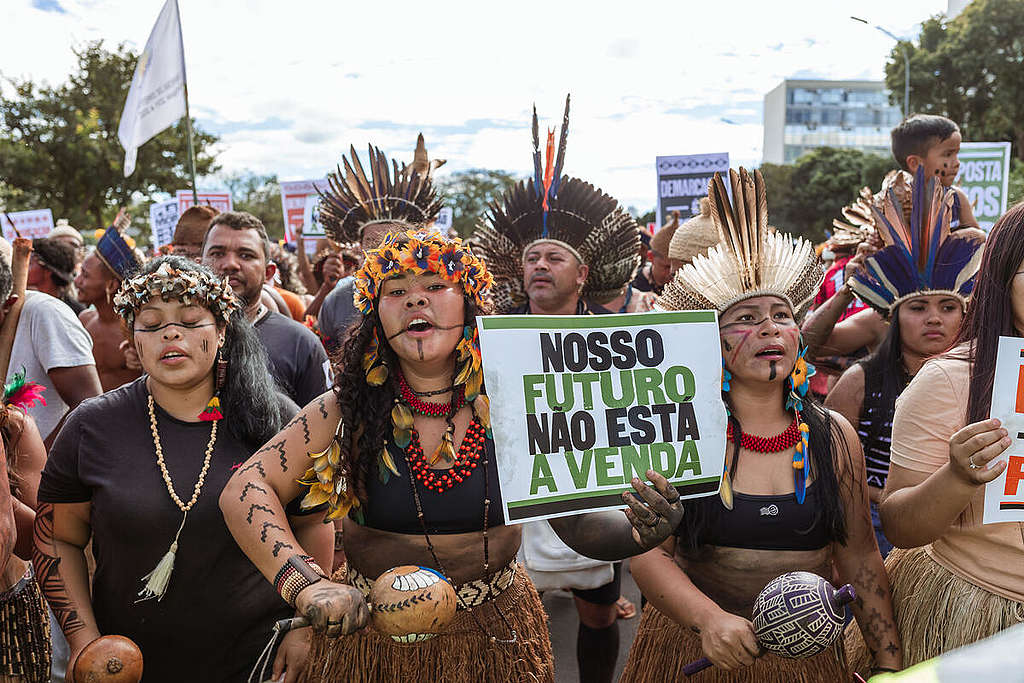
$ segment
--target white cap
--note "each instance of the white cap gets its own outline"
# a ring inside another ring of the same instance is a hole
[[[77,241],[78,246],[84,246],[84,239],[79,231],[69,224],[68,219],[59,219],[53,229],[47,234],[47,238],[62,237],[71,237]]]

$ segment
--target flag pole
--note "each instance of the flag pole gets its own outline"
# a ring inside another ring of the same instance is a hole
[[[193,197],[193,206],[199,206],[196,180],[195,159],[193,141],[193,135],[189,110],[188,98],[187,79],[184,83],[185,114],[189,163]]]

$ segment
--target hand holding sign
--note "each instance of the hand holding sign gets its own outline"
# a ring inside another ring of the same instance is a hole
[[[953,436],[950,443],[950,465],[958,475],[977,485],[985,484],[984,524],[1024,521],[1024,339],[1017,337],[1000,337],[998,349],[990,412],[992,419],[966,426]]]
[[[1002,427],[999,419],[990,419],[968,425],[956,432],[950,439],[950,463],[952,471],[964,482],[974,486],[983,485],[999,476],[1005,470],[1006,464],[1003,460],[988,467],[989,461],[1002,454],[1011,443],[1007,430]]]
[[[672,534],[682,519],[683,511],[678,491],[661,475],[653,470],[647,470],[646,476],[655,486],[646,485],[639,478],[634,477],[631,483],[640,498],[630,492],[623,492],[622,499],[629,507],[623,511],[633,527],[633,540],[645,551],[660,544]]]

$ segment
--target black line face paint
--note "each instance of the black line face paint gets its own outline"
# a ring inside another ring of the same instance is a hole
[[[724,348],[726,352],[732,351],[732,347],[727,340],[723,339],[722,342]]]
[[[213,326],[217,323],[207,323],[187,324],[180,322],[169,322],[159,326],[150,328],[144,328],[134,327],[133,330],[136,333],[153,333],[158,332],[170,326],[176,326],[183,329],[195,329]]]
[[[424,360],[423,345],[422,340],[417,340],[417,348],[419,360],[422,361]]]
[[[772,360],[770,363],[770,371],[769,380],[775,380],[777,376],[777,361]]]
[[[464,327],[464,324],[456,324],[458,325],[444,326],[432,326],[432,329],[441,330],[445,331]],[[385,338],[389,341],[407,332],[409,330],[407,329],[402,329]]]
[[[204,339],[203,339],[201,343],[201,346],[203,353],[208,353],[209,347],[208,340]]]

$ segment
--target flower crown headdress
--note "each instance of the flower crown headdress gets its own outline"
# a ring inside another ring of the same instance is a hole
[[[179,300],[188,305],[196,304],[210,310],[214,317],[226,324],[229,320],[231,313],[240,307],[240,303],[233,293],[226,279],[218,279],[211,273],[201,270],[184,270],[173,267],[169,262],[163,262],[156,270],[124,281],[113,299],[114,309],[130,327],[139,310],[154,297],[160,297],[163,301]]]

